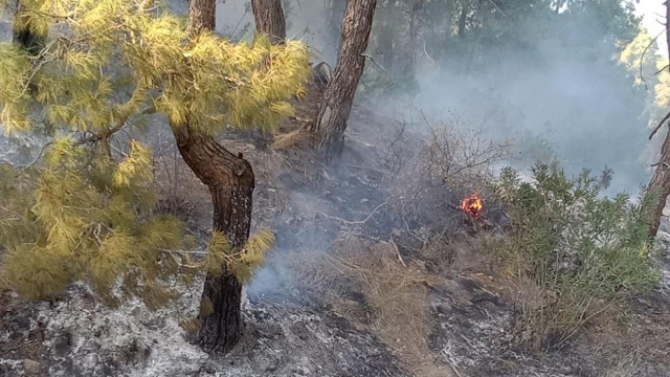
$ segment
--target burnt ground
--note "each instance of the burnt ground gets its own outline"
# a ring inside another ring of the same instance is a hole
[[[401,174],[383,163],[369,163],[387,155],[371,146],[381,135],[387,143],[396,139],[396,134],[383,134],[391,120],[371,120],[371,115],[359,112],[353,116],[348,142],[337,168],[327,168],[308,155],[266,153],[253,144],[228,140],[229,148],[246,153],[257,173],[258,185],[255,194],[254,227],[269,226],[277,233],[277,245],[267,257],[267,265],[248,289],[248,300],[244,309],[248,330],[240,346],[225,358],[207,354],[186,341],[187,333],[178,326],[177,314],[187,316],[197,310],[198,288],[185,290],[177,310],[173,307],[151,313],[137,303],[129,303],[116,310],[105,309],[82,284],[73,286],[65,295],[51,302],[24,302],[10,291],[0,295],[0,376],[337,376],[424,376],[412,372],[401,355],[372,329],[335,310],[332,300],[319,285],[305,284],[292,270],[297,263],[307,270],[313,267],[296,257],[295,250],[315,256],[325,255],[345,232],[376,242],[395,242],[401,263],[423,266],[431,277],[426,306],[430,324],[426,343],[442,376],[556,376],[653,377],[670,375],[670,294],[665,286],[644,297],[633,298],[627,322],[606,329],[594,326],[557,351],[541,354],[526,352],[516,346],[515,320],[519,314],[514,285],[472,246],[473,229],[452,205],[464,192],[439,188],[444,196],[429,206],[442,217],[434,224],[409,212],[398,211],[398,185],[393,184]],[[208,227],[208,205],[202,185],[184,173],[179,188],[189,194],[183,201],[182,215],[196,230]],[[420,253],[423,236],[435,232],[438,226],[445,243],[431,260]],[[340,294],[364,309],[369,304],[357,285],[342,278]],[[206,238],[208,231],[202,230],[199,235]]]

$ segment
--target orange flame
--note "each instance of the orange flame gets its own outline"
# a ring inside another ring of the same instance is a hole
[[[462,200],[460,208],[462,210],[469,215],[475,218],[477,218],[483,208],[483,202],[479,195],[475,194],[471,194]]]

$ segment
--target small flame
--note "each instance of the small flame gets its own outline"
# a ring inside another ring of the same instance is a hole
[[[475,218],[477,218],[483,208],[483,202],[479,195],[475,194],[471,194],[462,200],[460,208],[462,210],[469,215]]]

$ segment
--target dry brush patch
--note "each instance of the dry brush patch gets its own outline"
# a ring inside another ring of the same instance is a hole
[[[406,230],[425,241],[436,235],[445,236],[459,229],[462,224],[462,214],[458,209],[461,200],[468,195],[477,193],[486,200],[491,197],[491,183],[494,175],[493,166],[505,156],[505,147],[487,141],[481,130],[473,129],[457,130],[447,123],[431,124],[424,117],[424,121],[430,129],[428,136],[417,140],[412,140],[413,136],[402,136],[404,123],[400,123],[399,139],[392,142],[380,158],[381,165],[397,169],[391,171],[395,178],[389,188],[391,199],[390,209],[399,215]],[[486,202],[486,208],[493,208],[491,202]]]
[[[432,352],[427,343],[432,326],[429,297],[430,287],[439,283],[439,277],[428,272],[423,262],[417,259],[405,261],[400,255],[397,246],[392,242],[376,242],[352,233],[342,232],[335,242],[331,253],[316,255],[307,253],[293,257],[293,268],[300,283],[325,295],[335,314],[346,318],[358,327],[375,333],[386,343],[399,358],[407,369],[420,376],[444,375],[449,373],[436,362],[437,356]]]

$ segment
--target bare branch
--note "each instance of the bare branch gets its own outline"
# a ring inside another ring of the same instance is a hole
[[[128,115],[120,119],[116,126],[110,129],[106,132],[101,134],[97,134],[81,139],[78,143],[78,145],[97,142],[108,138],[118,132],[121,131],[126,124],[128,120],[132,114],[128,114]],[[151,107],[139,113],[142,115],[147,115],[155,113],[156,111],[155,107]]]
[[[649,139],[650,141],[653,137],[659,130],[662,127],[663,123],[669,119],[670,119],[670,110],[661,120],[657,125],[652,132],[649,137]]]
[[[640,58],[639,65],[639,69],[640,77],[643,82],[645,86],[645,89],[648,90],[648,86],[646,81],[644,78],[642,67],[643,67],[643,63],[646,53],[650,47],[654,44],[663,32],[660,32],[655,36],[645,48]]]
[[[361,55],[368,59],[369,59],[377,66],[381,69],[390,77],[389,73],[388,72],[384,67],[377,63],[373,57],[369,55],[365,54],[363,54]]]
[[[509,16],[504,12],[499,8],[499,7],[493,0],[489,0],[489,1],[503,16],[507,18]]]
[[[350,225],[360,225],[364,224],[371,219],[374,214],[382,207],[389,204],[387,203],[389,202],[384,202],[377,206],[365,219],[358,221],[349,221],[341,218],[328,215],[322,212],[319,212],[321,215],[327,218],[339,221],[345,224]]]

